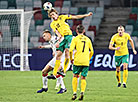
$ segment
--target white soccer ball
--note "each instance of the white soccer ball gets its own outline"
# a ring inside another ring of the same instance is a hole
[[[51,10],[52,8],[52,4],[49,2],[47,2],[43,4],[44,11],[45,10]]]

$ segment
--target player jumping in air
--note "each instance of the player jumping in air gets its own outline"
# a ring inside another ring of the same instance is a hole
[[[85,31],[84,27],[82,25],[78,25],[76,29],[76,31],[78,35],[72,40],[69,52],[70,52],[70,58],[71,62],[73,65],[73,75],[74,73],[72,81],[73,92],[73,95],[72,100],[75,100],[77,97],[77,78],[80,73],[81,73],[81,91],[80,95],[81,93],[79,100],[83,100],[84,94],[84,92],[86,88],[86,77],[88,73],[89,66],[89,62],[94,52],[93,49],[91,41],[88,37],[84,35]],[[72,56],[73,50],[76,50],[74,57],[74,59],[72,59]]]
[[[126,84],[128,75],[128,68],[129,58],[129,54],[127,45],[128,41],[129,41],[132,48],[134,54],[137,54],[137,50],[136,52],[133,41],[130,36],[129,34],[124,32],[125,31],[123,26],[121,25],[120,25],[117,30],[119,32],[117,33],[116,34],[112,36],[109,46],[109,49],[114,50],[115,50],[115,56],[116,72],[116,76],[118,83],[118,87],[121,87],[121,78],[120,67],[122,63],[123,65],[123,87],[126,88]],[[113,46],[115,43],[115,47]]]
[[[43,81],[43,88],[42,89],[37,91],[37,93],[47,92],[48,90],[48,80],[47,76],[49,71],[52,71],[55,65],[56,57],[57,53],[56,55],[56,39],[58,42],[58,38],[55,36],[53,35],[52,37],[50,31],[46,30],[43,32],[43,39],[44,37],[45,41],[49,41],[50,45],[42,46],[39,47],[42,48],[50,48],[51,47],[53,51],[53,56],[54,56],[45,67],[42,71]],[[55,89],[59,89],[58,88],[61,84],[61,88],[59,92],[58,91],[58,95],[59,93],[63,93],[67,91],[67,89],[66,89],[63,81],[63,77],[60,75],[55,76],[57,77],[57,81]],[[65,52],[62,57],[61,64],[62,65],[58,67],[61,68],[62,67],[63,69],[63,65],[65,57]],[[68,65],[67,69],[68,71],[69,67]]]
[[[69,26],[65,21],[65,20],[70,19],[79,19],[93,15],[92,14],[92,12],[88,13],[89,14],[79,15],[59,15],[57,11],[54,9],[50,9],[52,10],[48,11],[49,18],[50,16],[53,20],[50,25],[53,30],[58,36],[60,39],[58,43],[59,43],[59,48],[57,48],[57,53],[55,66],[53,72],[54,78],[57,75],[58,67],[59,69],[61,57],[64,51],[65,51],[65,55],[64,68],[64,74],[66,71],[67,67],[69,63],[69,48],[72,38],[72,31],[71,31]]]

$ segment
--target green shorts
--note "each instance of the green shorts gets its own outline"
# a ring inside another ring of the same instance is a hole
[[[115,63],[116,67],[118,67],[123,63],[128,63],[129,61],[129,54],[121,56],[115,56]]]
[[[89,67],[90,66],[79,66],[73,65],[73,73],[76,74],[80,74],[81,71],[81,76],[82,76],[86,77],[88,73]]]
[[[61,50],[59,51],[64,52],[65,48],[69,48],[72,40],[72,35],[66,35],[65,34],[64,39],[61,43],[60,41],[59,48],[55,49],[57,50]]]

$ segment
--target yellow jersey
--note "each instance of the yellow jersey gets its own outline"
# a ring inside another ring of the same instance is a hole
[[[57,20],[53,20],[50,25],[54,32],[55,32],[56,29],[64,38],[64,35],[72,35],[72,30],[71,32],[70,27],[65,21],[65,20],[70,19],[73,17],[70,15],[62,15],[58,16],[58,19]]]
[[[124,32],[122,36],[119,36],[119,33],[116,33],[116,34],[112,36],[110,43],[110,44],[114,45],[112,44],[115,44],[115,48],[120,47],[120,49],[119,50],[115,50],[115,56],[121,56],[129,54],[127,44],[129,39],[130,41],[131,38],[129,34]]]
[[[76,49],[74,56],[74,65],[79,66],[89,66],[89,61],[91,58],[94,52],[93,49],[92,44],[90,40],[87,36],[83,35],[79,35],[74,38],[73,39],[71,43],[70,50],[69,49],[70,53],[71,54],[75,48],[75,51]]]

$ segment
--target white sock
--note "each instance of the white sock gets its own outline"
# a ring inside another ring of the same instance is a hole
[[[77,81],[78,84],[77,85],[78,89],[79,87],[79,79],[81,78],[78,78]]]
[[[60,84],[60,78],[61,77],[57,78],[56,86],[59,86]]]
[[[61,86],[62,89],[66,89],[65,88],[64,82],[62,76],[58,77],[60,78],[60,82]]]
[[[42,76],[43,84],[43,88],[47,88],[48,86],[48,80],[47,76],[43,77]]]

